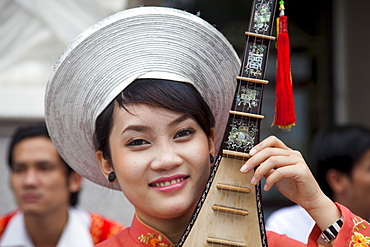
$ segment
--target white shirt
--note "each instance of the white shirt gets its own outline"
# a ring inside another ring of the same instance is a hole
[[[297,240],[303,243],[307,243],[309,235],[311,232],[315,224],[314,220],[309,215],[303,208],[298,205],[294,205],[277,210],[271,214],[268,218],[266,222],[266,229],[280,234],[285,234],[289,237]]]
[[[68,221],[57,244],[57,247],[90,247],[94,246],[90,231],[91,219],[90,215],[86,211],[79,209],[73,208],[69,209]],[[17,214],[12,217],[7,226],[0,241],[0,247],[34,247],[32,241],[29,236],[24,223],[24,216],[22,212],[18,212]]]

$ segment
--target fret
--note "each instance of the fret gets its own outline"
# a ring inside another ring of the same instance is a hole
[[[244,160],[250,158],[251,156],[250,157],[249,153],[238,152],[230,150],[223,150],[222,154],[223,154],[224,157],[226,157],[239,158]]]
[[[237,208],[226,206],[214,204],[212,207],[213,210],[216,211],[226,213],[238,215],[242,216],[246,216],[250,214],[249,213],[247,210],[239,208]]]
[[[218,183],[216,186],[217,189],[222,190],[230,191],[240,193],[245,193],[247,194],[251,192],[251,189],[246,187],[233,185]]]
[[[275,40],[277,38],[273,36],[271,36],[258,34],[246,31],[245,34],[245,35],[250,36],[254,36],[258,38],[271,40]]]
[[[237,242],[229,240],[213,238],[214,237],[208,237],[207,240],[208,243],[211,244],[216,244],[224,246],[235,247],[245,247],[248,246],[244,243]]]
[[[265,85],[269,83],[267,80],[263,80],[252,78],[237,76],[236,78],[239,80],[245,81],[258,83],[265,84]]]
[[[262,119],[265,117],[262,115],[254,114],[245,112],[231,111],[230,109],[229,113],[234,115],[238,115],[248,117],[260,119]]]

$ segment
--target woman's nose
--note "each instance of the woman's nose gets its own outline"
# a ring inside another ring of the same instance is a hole
[[[151,164],[151,168],[154,170],[170,170],[177,166],[181,165],[183,161],[183,160],[178,153],[174,147],[170,145],[165,145],[165,146],[161,148],[157,151],[153,160]]]

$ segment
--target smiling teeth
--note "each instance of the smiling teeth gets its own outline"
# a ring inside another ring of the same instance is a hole
[[[154,184],[154,187],[163,187],[175,184],[180,182],[184,180],[183,178],[178,178],[180,179],[174,179],[170,181],[163,182],[157,183]]]

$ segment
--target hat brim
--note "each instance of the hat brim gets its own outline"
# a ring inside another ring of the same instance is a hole
[[[221,143],[236,85],[236,78],[240,65],[239,58],[229,42],[217,29],[202,19],[187,12],[175,9],[162,7],[140,7],[123,11],[113,15],[99,22],[81,34],[67,47],[54,67],[52,75],[47,85],[45,99],[45,118],[51,137],[62,157],[75,171],[90,180],[108,188],[120,189],[118,183],[109,183],[100,170],[95,153],[94,142],[95,122],[97,118],[113,99],[131,83],[138,78],[145,78],[166,79],[190,83],[199,91],[210,107],[215,117],[216,149],[218,150]]]

